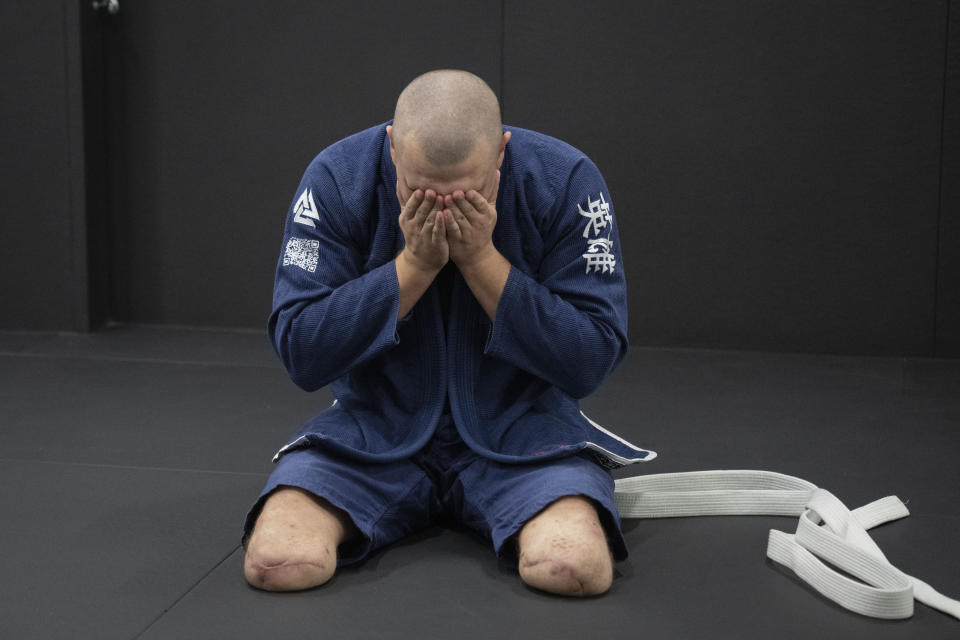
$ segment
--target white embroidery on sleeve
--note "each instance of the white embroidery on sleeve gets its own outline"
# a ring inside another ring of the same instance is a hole
[[[315,220],[319,221],[319,217],[314,200],[311,189],[307,188],[301,195],[295,204],[293,209],[295,214],[294,222],[307,225],[316,229]]]
[[[582,256],[586,262],[586,273],[613,273],[616,265],[616,259],[613,253],[612,228],[612,216],[610,212],[610,205],[604,199],[602,191],[596,200],[587,199],[588,208],[584,210],[578,202],[577,206],[580,215],[589,218],[582,235],[587,241],[587,251]],[[601,237],[601,233],[606,228],[606,237]]]
[[[288,240],[285,250],[283,261],[283,266],[293,265],[312,273],[316,271],[319,258],[319,241],[310,239],[292,238]]]

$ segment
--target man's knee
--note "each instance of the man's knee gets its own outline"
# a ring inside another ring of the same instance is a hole
[[[551,593],[568,596],[583,596],[600,595],[609,590],[613,580],[612,561],[606,545],[588,545],[559,537],[547,548],[535,546],[530,550],[521,550],[519,562],[519,571],[522,579],[530,586]]]
[[[554,502],[527,523],[521,531],[519,538],[519,571],[523,580],[532,587],[560,595],[579,596],[599,595],[610,589],[613,577],[613,564],[606,537],[595,508],[587,499],[572,495]]]
[[[335,556],[328,552],[322,553],[328,559],[305,558],[296,553],[290,553],[288,549],[265,546],[258,546],[254,548],[248,547],[244,560],[244,572],[246,580],[251,586],[268,591],[292,591],[313,588],[328,582],[334,576],[336,565]]]
[[[257,588],[272,591],[288,591],[306,589],[324,584],[334,576],[337,563],[336,548],[346,535],[343,525],[345,514],[339,513],[330,505],[301,490],[284,487],[271,494],[265,503],[248,541],[244,561],[244,573],[248,583]]]
[[[601,595],[608,591],[612,583],[612,566],[611,561],[593,557],[597,554],[588,553],[579,557],[568,554],[553,554],[521,556],[519,569],[521,577],[531,587],[554,594],[568,596],[584,596]]]

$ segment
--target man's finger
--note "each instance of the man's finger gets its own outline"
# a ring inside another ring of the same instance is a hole
[[[473,204],[468,200],[463,192],[458,191],[453,194],[452,201],[452,206],[455,206],[457,210],[462,217],[465,224],[475,224],[479,216],[479,212]]]
[[[424,193],[423,199],[417,209],[413,220],[417,228],[419,228],[423,226],[428,218],[435,210],[436,198],[437,194],[432,190],[427,189]]]
[[[406,220],[412,220],[424,197],[424,192],[418,189],[413,192],[402,210],[401,217]]]
[[[461,206],[470,204],[462,199],[458,202],[455,196],[446,196],[445,203],[451,213],[452,218],[459,224],[468,225],[469,221]]]
[[[488,214],[488,210],[489,204],[483,196],[478,192],[474,190],[470,190],[465,195],[466,200],[473,206],[478,213],[484,214]]]
[[[440,243],[445,237],[445,222],[444,218],[438,210],[434,216],[435,223],[433,228],[432,239],[435,244]]]
[[[446,231],[448,240],[451,239],[458,241],[462,239],[463,232],[459,224],[455,214],[453,214],[452,210],[448,209],[445,218]]]

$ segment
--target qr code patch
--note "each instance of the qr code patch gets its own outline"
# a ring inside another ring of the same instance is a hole
[[[317,267],[319,256],[319,241],[299,238],[291,238],[287,243],[283,260],[283,266],[293,265],[310,272],[315,272]]]

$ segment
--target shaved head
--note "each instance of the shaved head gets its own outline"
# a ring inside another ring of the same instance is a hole
[[[399,152],[404,145],[414,141],[427,161],[438,167],[454,165],[465,160],[479,144],[486,145],[492,157],[498,153],[503,134],[499,104],[495,94],[482,79],[466,71],[452,70],[438,70],[426,73],[413,80],[400,95],[396,106],[393,128],[393,142]]]

